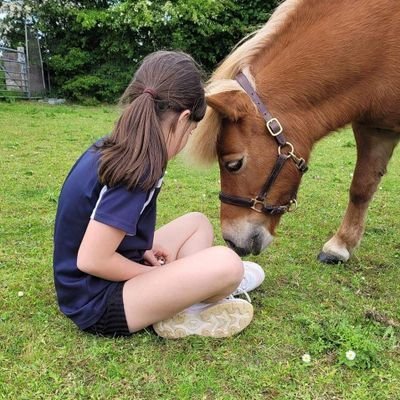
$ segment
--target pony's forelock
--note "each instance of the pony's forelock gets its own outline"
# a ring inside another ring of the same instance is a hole
[[[206,166],[211,164],[216,161],[216,142],[221,129],[222,115],[211,107],[208,106],[205,116],[199,123],[197,127],[193,132],[185,151],[187,157],[190,157],[190,161],[200,165]],[[233,91],[244,91],[235,79],[222,79],[216,81],[210,82],[206,89],[206,97]]]
[[[217,158],[216,147],[216,142],[221,129],[222,119],[219,113],[210,107],[207,107],[206,114],[202,121],[200,121],[190,138],[188,143],[185,148],[184,155],[187,160],[192,164],[192,163],[203,166],[208,166],[215,162]]]

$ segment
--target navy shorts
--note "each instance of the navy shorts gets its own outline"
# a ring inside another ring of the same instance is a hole
[[[83,331],[100,336],[113,337],[129,336],[133,334],[129,332],[129,330],[126,319],[123,301],[123,289],[125,282],[119,282],[116,287],[116,288],[109,298],[107,302],[106,310],[100,319],[94,324]]]

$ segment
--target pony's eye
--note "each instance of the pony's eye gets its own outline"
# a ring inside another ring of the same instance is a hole
[[[240,170],[242,168],[243,164],[243,158],[240,158],[242,159],[230,161],[225,163],[225,168],[230,172],[236,172]]]

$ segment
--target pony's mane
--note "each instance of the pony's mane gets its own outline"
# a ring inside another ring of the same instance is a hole
[[[233,78],[242,70],[254,85],[254,81],[251,74],[250,65],[260,52],[271,46],[275,38],[282,30],[294,12],[304,0],[285,0],[274,12],[271,17],[265,25],[257,31],[245,37],[238,44],[211,76],[206,87],[206,97],[219,93],[231,91],[243,90],[240,86]],[[221,129],[222,116],[210,107],[207,107],[206,115],[199,124],[188,144],[186,153],[190,156],[191,161],[194,161],[200,164],[210,164],[216,160],[216,144],[217,138]]]
[[[233,79],[240,71],[249,66],[254,59],[262,51],[269,47],[273,42],[275,38],[281,31],[303,0],[286,0],[277,7],[266,24],[258,30],[250,34],[241,40],[218,68],[214,72],[209,82],[212,82],[221,79]]]

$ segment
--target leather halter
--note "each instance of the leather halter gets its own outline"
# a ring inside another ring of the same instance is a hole
[[[232,195],[220,192],[219,197],[221,201],[228,204],[252,209],[257,212],[269,215],[279,215],[297,208],[296,193],[293,197],[287,204],[281,205],[270,205],[266,204],[266,198],[271,188],[282,169],[288,159],[292,159],[301,174],[305,173],[308,167],[304,159],[295,155],[294,146],[288,142],[283,134],[283,128],[278,119],[273,117],[269,112],[261,100],[248,79],[241,71],[236,77],[237,81],[254,103],[263,117],[266,123],[266,127],[270,135],[274,137],[278,145],[278,157],[274,166],[269,176],[265,182],[256,198],[246,198]],[[285,152],[281,151],[286,148]]]

